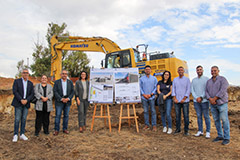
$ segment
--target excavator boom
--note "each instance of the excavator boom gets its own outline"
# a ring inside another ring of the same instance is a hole
[[[68,50],[87,51],[98,52],[102,52],[106,54],[112,52],[121,50],[119,46],[114,42],[108,39],[109,38],[97,37],[76,37],[68,36],[70,37],[65,37],[63,38],[68,38],[70,41],[61,42],[55,43],[55,49]],[[57,40],[57,37],[56,36],[52,38],[52,41],[55,37]]]
[[[82,51],[98,52],[102,52],[106,54],[121,50],[119,46],[114,42],[108,39],[109,38],[97,37],[71,37],[73,36],[57,37],[55,34],[51,39],[51,53],[52,57],[51,62],[51,77],[54,77],[55,79],[59,79],[62,68],[62,50]],[[69,39],[67,41],[59,42],[58,38],[65,38]]]

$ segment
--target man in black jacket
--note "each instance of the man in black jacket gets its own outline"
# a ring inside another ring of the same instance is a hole
[[[30,102],[34,95],[33,84],[32,82],[28,80],[29,74],[29,73],[28,69],[23,69],[22,74],[22,78],[16,79],[14,82],[13,87],[13,91],[14,97],[11,105],[15,107],[15,114],[14,131],[13,142],[17,142],[18,138],[19,126],[20,120],[21,122],[20,135],[20,139],[24,140],[28,140],[28,138],[24,135],[25,131],[26,120],[28,112],[28,110],[30,107]]]
[[[74,91],[73,83],[71,80],[67,79],[68,73],[66,70],[62,70],[61,75],[61,79],[55,81],[54,87],[53,89],[55,97],[55,110],[56,115],[55,118],[55,128],[54,135],[58,135],[60,128],[60,123],[62,111],[64,116],[63,119],[63,132],[67,134],[69,134],[68,128],[68,124],[69,114],[71,103],[72,97],[73,99]]]

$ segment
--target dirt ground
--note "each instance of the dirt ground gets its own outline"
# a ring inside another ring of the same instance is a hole
[[[190,105],[190,136],[183,136],[183,133],[176,135],[168,135],[163,133],[158,114],[158,131],[154,132],[150,130],[143,131],[143,110],[140,104],[137,108],[137,113],[139,117],[139,124],[140,132],[137,134],[133,120],[130,129],[125,119],[122,122],[122,128],[120,134],[118,131],[119,106],[113,106],[110,108],[112,128],[112,132],[110,133],[108,128],[105,127],[103,119],[95,119],[93,132],[90,131],[93,110],[92,106],[88,109],[87,130],[83,133],[78,132],[77,111],[75,104],[72,106],[69,119],[69,128],[70,134],[66,135],[61,132],[58,136],[53,136],[54,120],[55,115],[54,110],[50,116],[50,129],[51,133],[48,135],[44,135],[42,131],[39,137],[34,137],[35,113],[34,109],[30,109],[28,116],[26,127],[26,134],[29,138],[28,142],[20,140],[16,143],[12,142],[14,118],[14,114],[0,114],[0,139],[1,143],[0,148],[0,159],[37,159],[41,160],[60,159],[127,159],[144,159],[142,160],[151,159],[172,159],[176,160],[181,159],[233,159],[240,160],[240,102],[229,102],[229,117],[231,128],[231,143],[225,147],[219,142],[211,142],[217,135],[213,120],[211,122],[211,138],[207,140],[204,136],[200,137],[196,137],[192,136],[197,132],[197,121],[195,112],[192,103]],[[173,125],[173,129],[175,129],[175,125]],[[172,110],[174,116],[174,110]]]

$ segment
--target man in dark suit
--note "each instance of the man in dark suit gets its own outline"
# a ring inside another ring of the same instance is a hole
[[[74,93],[74,88],[73,83],[71,80],[67,79],[68,73],[66,70],[62,70],[61,75],[61,79],[55,81],[54,87],[53,89],[55,97],[55,114],[56,112],[55,121],[55,128],[54,135],[58,135],[60,128],[60,123],[62,111],[64,116],[63,119],[63,132],[67,134],[69,134],[68,128],[69,110],[70,112],[71,101],[73,97]]]
[[[23,69],[22,74],[22,78],[20,78],[15,80],[13,86],[13,91],[14,97],[11,105],[15,107],[15,114],[14,131],[13,142],[17,142],[18,138],[19,126],[19,122],[21,121],[20,135],[20,139],[24,140],[28,140],[28,138],[24,135],[25,131],[26,120],[28,112],[28,110],[30,107],[30,102],[34,95],[33,84],[32,82],[28,80],[29,74],[29,73],[28,69]]]

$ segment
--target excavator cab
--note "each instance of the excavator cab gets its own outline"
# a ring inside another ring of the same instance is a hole
[[[131,58],[130,50],[128,49],[129,50],[125,50],[113,52],[106,55],[105,64],[105,68],[119,68],[132,67]]]

